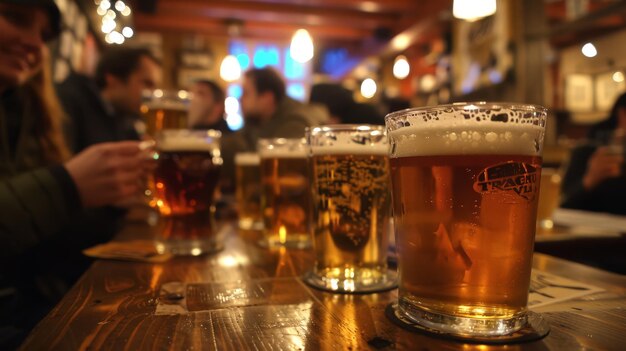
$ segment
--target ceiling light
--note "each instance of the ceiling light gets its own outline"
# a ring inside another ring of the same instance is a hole
[[[465,20],[470,21],[475,21],[484,17],[492,15],[496,12],[496,0],[454,0],[453,5],[453,16],[456,18]]]
[[[584,56],[591,58],[596,56],[597,54],[597,50],[593,44],[591,43],[587,43],[582,47],[581,51]]]
[[[241,74],[241,67],[236,57],[232,55],[227,55],[223,60],[220,66],[220,76],[224,81],[231,82],[236,80],[240,78]]]
[[[373,79],[369,78],[368,78],[363,81],[361,85],[360,90],[362,96],[368,99],[373,97],[376,93],[377,87],[376,83]]]
[[[617,83],[619,83],[624,82],[624,78],[625,80],[624,74],[620,71],[615,71],[612,76],[612,80]]]
[[[404,55],[401,55],[397,56],[394,62],[393,69],[393,75],[398,79],[403,79],[407,77],[409,75],[410,71],[410,66],[408,62],[406,57]]]
[[[293,35],[290,47],[290,56],[297,62],[303,63],[307,62],[313,58],[314,54],[314,47],[312,39],[310,35],[307,30],[303,29],[298,29]]]

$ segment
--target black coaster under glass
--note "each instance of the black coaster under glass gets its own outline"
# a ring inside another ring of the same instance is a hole
[[[407,330],[439,338],[467,343],[499,345],[530,342],[540,340],[549,334],[550,328],[546,320],[538,313],[527,311],[527,324],[519,330],[507,335],[495,336],[469,336],[457,335],[440,331],[420,325],[404,316],[398,310],[398,304],[395,302],[388,305],[385,311],[385,315],[395,324]]]
[[[352,294],[364,294],[388,291],[397,288],[397,272],[390,270],[386,270],[385,279],[382,279],[378,282],[370,284],[360,284],[357,282],[352,287],[352,289],[347,289],[341,286],[339,286],[335,289],[321,277],[317,275],[312,271],[307,272],[302,278],[305,283],[310,286],[317,289],[333,293]]]

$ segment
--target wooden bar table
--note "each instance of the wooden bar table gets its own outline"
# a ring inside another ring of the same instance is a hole
[[[259,233],[237,231],[232,225],[228,231],[224,250],[219,253],[205,256],[176,258],[161,264],[138,263],[98,259],[49,315],[38,324],[21,347],[26,350],[369,350],[622,350],[626,349],[626,277],[540,254],[535,254],[533,268],[603,288],[602,292],[534,309],[542,314],[551,326],[551,333],[540,341],[502,346],[468,344],[440,339],[400,328],[387,319],[384,313],[386,306],[397,298],[397,290],[382,293],[358,295],[333,294],[316,290],[305,285],[299,277],[312,266],[312,252],[305,250],[267,250],[258,246]],[[147,224],[129,223],[117,240],[150,238],[152,229]]]

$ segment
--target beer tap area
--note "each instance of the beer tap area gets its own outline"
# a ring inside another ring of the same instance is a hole
[[[626,1],[620,0],[245,0],[0,0],[0,49],[0,84],[0,132],[3,140],[0,167],[0,234],[5,242],[0,257],[6,264],[0,275],[0,349],[43,350],[497,350],[622,350],[626,331],[626,109]]]

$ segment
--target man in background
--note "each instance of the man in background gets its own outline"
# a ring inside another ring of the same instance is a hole
[[[189,127],[196,129],[212,129],[221,131],[223,136],[232,132],[224,118],[225,107],[224,109],[225,92],[218,84],[211,80],[196,80],[191,88],[192,97],[189,108]]]
[[[161,76],[161,68],[159,63],[148,49],[138,48],[115,48],[104,52],[97,66],[94,79],[74,73],[65,81],[57,86],[57,93],[69,118],[66,130],[68,143],[73,152],[78,152],[93,144],[108,141],[135,140],[140,138],[139,132],[136,128],[136,123],[140,121],[140,109],[142,101],[142,94],[144,90],[153,90],[160,84]]]
[[[225,136],[222,141],[222,146],[224,162],[223,169],[225,176],[221,179],[232,180],[234,173],[234,155],[238,152],[245,152],[256,151],[258,140],[262,138],[300,138],[305,136],[305,127],[321,124],[323,118],[313,109],[287,96],[285,83],[278,73],[270,68],[254,69],[249,70],[244,74],[242,86],[242,95],[240,101],[241,109],[245,124],[242,129],[230,135]],[[232,184],[224,183],[223,190],[227,192],[232,190]]]

